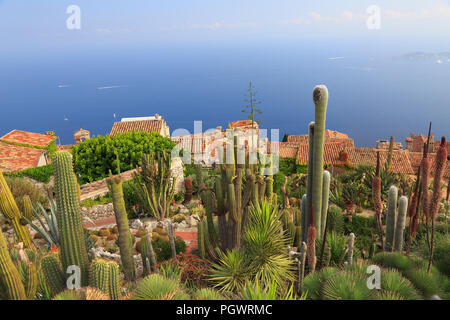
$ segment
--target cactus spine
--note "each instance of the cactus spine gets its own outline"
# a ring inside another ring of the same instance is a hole
[[[32,262],[28,263],[26,268],[25,285],[26,294],[27,298],[32,300],[34,297],[37,291],[38,285],[38,276],[36,267]]]
[[[42,258],[41,263],[41,267],[43,275],[44,275],[45,281],[49,288],[52,295],[53,296],[59,293],[65,289],[65,277],[62,271],[61,266],[59,260],[55,255],[51,254],[46,256]]]
[[[401,198],[400,196],[399,204],[398,213],[395,232],[394,237],[394,245],[393,247],[395,252],[401,252],[403,247],[404,238],[404,234],[408,204],[408,199],[406,196],[402,196]]]
[[[354,246],[355,234],[354,233],[350,233],[349,237],[348,248],[348,265],[351,266],[353,261],[353,250]]]
[[[96,288],[109,295],[111,300],[115,300],[119,299],[119,267],[117,263],[113,261],[109,261],[101,259],[97,259],[92,262],[90,269],[89,276],[89,283],[90,287]]]
[[[61,151],[55,153],[53,160],[54,171],[55,175],[55,188],[57,207],[57,221],[60,239],[60,251],[63,270],[67,270],[68,267],[74,265],[79,267],[81,272],[81,284],[86,285],[88,281],[88,259],[83,229],[78,196],[77,193],[77,182],[74,174],[71,154],[69,152]]]
[[[122,265],[126,281],[135,281],[135,270],[133,254],[132,237],[129,226],[123,193],[122,182],[120,176],[107,178],[108,187],[112,195],[115,215],[118,231],[118,238]]]
[[[24,300],[27,298],[25,288],[22,282],[21,277],[10,256],[3,234],[0,229],[0,280],[3,287],[5,291],[7,299],[12,300]]]
[[[398,190],[396,186],[391,186],[389,190],[388,197],[388,210],[386,220],[386,238],[384,250],[387,251],[392,251],[394,242],[394,235],[396,226],[397,214],[397,206]]]
[[[4,214],[6,218],[10,219],[15,232],[17,236],[19,242],[23,242],[24,246],[30,248],[33,246],[32,240],[28,230],[26,226],[22,225],[20,221],[22,218],[22,214],[20,211],[8,185],[1,171],[0,172],[0,211]]]
[[[174,235],[174,229],[173,225],[170,220],[167,220],[166,223],[166,228],[169,238],[169,240],[171,248],[171,252],[172,258],[176,258],[177,252],[176,254],[176,249]]]
[[[328,98],[328,91],[325,85],[315,86],[313,93],[313,99],[315,106],[314,136],[313,153],[313,169],[312,182],[311,199],[314,210],[314,217],[315,229],[317,230],[319,239],[321,238],[322,206],[323,176],[323,166],[324,138],[326,113]]]

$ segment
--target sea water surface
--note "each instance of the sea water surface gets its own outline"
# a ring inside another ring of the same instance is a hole
[[[114,122],[124,117],[163,115],[171,129],[184,128],[193,131],[193,120],[202,120],[204,129],[220,126],[226,127],[229,121],[244,119],[248,116],[241,112],[245,104],[245,97],[250,79],[254,84],[263,114],[258,116],[262,128],[280,129],[280,140],[284,134],[306,134],[309,122],[314,120],[314,106],[312,102],[312,90],[316,84],[326,84],[329,90],[329,101],[327,115],[327,128],[350,134],[357,146],[375,146],[376,139],[388,139],[392,135],[402,142],[410,132],[425,133],[431,120],[436,136],[450,136],[450,61],[410,61],[393,57],[406,53],[399,48],[392,50],[361,49],[356,47],[314,46],[298,43],[294,44],[222,45],[134,46],[123,48],[97,47],[90,49],[58,49],[0,53],[0,136],[14,129],[36,132],[54,131],[63,145],[73,143],[73,132],[81,128],[90,130],[93,135],[108,135]]]

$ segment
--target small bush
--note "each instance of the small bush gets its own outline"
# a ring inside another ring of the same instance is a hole
[[[376,221],[374,217],[367,218],[361,216],[353,215],[352,220],[352,222],[349,222],[344,225],[344,229],[346,234],[354,233],[357,237],[360,236],[369,236],[369,238],[372,234],[377,232],[376,229]]]
[[[38,202],[45,206],[46,206],[48,202],[46,198],[42,194],[40,190],[32,183],[22,178],[18,177],[4,177],[18,206],[21,211],[23,211],[23,197],[27,195],[29,196],[32,203],[34,204]]]
[[[53,167],[50,163],[50,165],[27,169],[16,173],[12,173],[6,174],[7,176],[16,177],[28,177],[36,181],[45,183],[49,183],[50,179],[53,174]]]
[[[152,242],[153,248],[155,252],[156,258],[158,262],[167,260],[171,258],[171,249],[170,242],[166,241],[154,241],[156,242]],[[177,254],[181,254],[186,252],[187,246],[185,242],[181,237],[175,236],[175,245]]]
[[[339,233],[343,233],[344,229],[344,216],[341,209],[335,205],[331,205],[329,208],[328,215],[328,231]]]

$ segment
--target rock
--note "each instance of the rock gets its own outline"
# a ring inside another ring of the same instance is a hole
[[[137,230],[144,228],[144,224],[138,219],[134,220],[131,224],[131,228],[135,229],[139,229]]]
[[[197,226],[197,225],[200,220],[199,216],[195,214],[192,215],[187,219],[190,226]]]

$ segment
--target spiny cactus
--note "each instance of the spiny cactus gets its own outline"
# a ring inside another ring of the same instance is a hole
[[[26,295],[28,299],[32,300],[36,294],[38,287],[38,276],[36,266],[32,263],[31,262],[27,264],[26,268],[25,285]]]
[[[109,261],[101,259],[95,259],[92,263],[90,267],[89,278],[89,283],[90,287],[96,288],[109,295],[111,300],[115,300],[119,299],[120,295],[119,286],[119,267],[117,263],[113,261]]]
[[[386,237],[384,251],[392,251],[394,243],[394,236],[397,217],[397,206],[398,190],[396,186],[391,186],[389,190],[388,197],[388,210],[386,218]]]
[[[26,300],[27,298],[26,291],[21,279],[21,277],[16,267],[11,259],[3,234],[0,229],[0,281],[7,299],[12,300]]]
[[[66,286],[65,277],[64,273],[62,271],[60,262],[56,255],[51,254],[42,258],[41,263],[41,267],[46,283],[48,286],[52,295],[53,296],[59,293],[64,290]]]
[[[11,222],[18,239],[18,242],[23,242],[25,247],[31,248],[33,245],[30,234],[26,226],[21,223],[21,220],[23,216],[19,209],[15,200],[8,185],[7,184],[2,172],[0,170],[0,210]]]
[[[354,233],[350,233],[349,237],[348,248],[348,261],[347,261],[349,266],[351,266],[353,261],[353,251],[354,247],[355,235]]]
[[[375,175],[372,182],[372,198],[373,200],[376,217],[377,225],[380,235],[380,241],[383,249],[384,246],[383,241],[383,227],[381,217],[382,211],[383,205],[382,207],[381,196],[381,188],[380,165],[380,153],[378,150],[377,155],[377,162]]]
[[[153,251],[152,241],[149,235],[145,235],[141,240],[141,256],[143,264],[143,275],[147,275],[151,272],[155,272],[156,270],[156,258],[154,250]]]
[[[408,204],[408,199],[406,196],[402,196],[401,198],[400,196],[399,204],[397,220],[395,229],[393,250],[397,252],[401,252],[403,248],[404,236],[404,234],[406,219]]]
[[[305,267],[307,252],[307,245],[304,241],[301,246],[300,253],[299,262],[299,273],[298,288],[298,292],[301,293],[302,291],[302,286],[305,274]]]
[[[312,206],[310,216],[310,225],[308,229],[307,244],[308,254],[307,252],[308,260],[308,264],[310,272],[314,272],[315,271],[316,261],[316,252],[315,248],[316,236],[316,231],[314,223],[314,206]]]
[[[331,177],[330,173],[326,170],[324,170],[323,173],[323,181],[322,198],[322,202],[321,223],[321,228],[320,237],[323,238],[325,231],[326,220],[328,208],[329,200],[330,185],[331,181]]]
[[[322,208],[323,203],[322,199],[323,193],[323,166],[324,162],[323,158],[324,148],[324,138],[326,113],[328,98],[328,91],[325,85],[315,86],[313,93],[313,99],[315,106],[314,136],[313,151],[313,161],[312,184],[311,195],[311,202],[314,209],[314,218],[315,228],[317,231],[319,239],[321,238]]]
[[[67,270],[68,266],[79,266],[81,273],[81,284],[86,285],[88,281],[88,270],[89,266],[80,210],[79,200],[77,193],[77,182],[73,171],[72,156],[69,152],[63,151],[55,153],[53,160],[54,171],[55,175],[55,191],[58,210],[57,221],[60,239],[60,251],[63,270]]]
[[[166,227],[169,238],[169,240],[171,248],[171,252],[172,258],[176,258],[176,251],[175,240],[174,229],[173,225],[170,220],[167,220],[166,223]]]
[[[132,237],[129,226],[125,203],[123,194],[122,181],[119,175],[118,176],[107,178],[108,187],[112,195],[115,215],[118,231],[118,240],[120,251],[122,265],[125,277],[126,280],[131,281],[135,280],[135,270],[133,254],[133,250]]]

